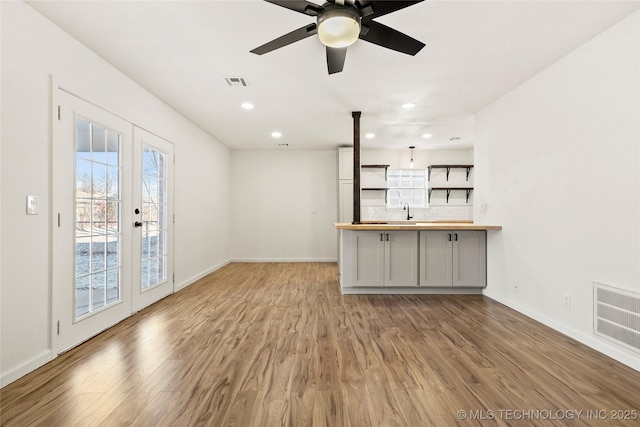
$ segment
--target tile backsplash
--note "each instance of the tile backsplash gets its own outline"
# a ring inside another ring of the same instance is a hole
[[[431,221],[436,220],[440,221],[455,220],[473,220],[473,205],[467,205],[439,206],[431,206],[428,208],[416,209],[411,209],[411,214],[414,221],[418,220]],[[383,206],[361,206],[361,220],[406,220],[406,211],[400,210],[389,210]]]

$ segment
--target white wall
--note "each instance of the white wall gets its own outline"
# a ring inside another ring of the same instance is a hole
[[[232,151],[232,259],[238,261],[336,261],[336,240],[337,232],[333,224],[337,219],[337,154],[336,150],[304,151],[279,150],[275,151]]]
[[[597,281],[640,293],[640,13],[635,13],[582,46],[479,112],[476,117],[476,203],[474,217],[477,223],[504,225],[501,232],[488,232],[488,284],[486,294],[640,370],[640,359],[637,354],[595,336],[592,332],[592,282]],[[571,295],[571,309],[563,308],[564,293]],[[487,213],[481,213],[478,202],[487,202]],[[518,283],[518,293],[512,286]]]
[[[426,169],[427,165],[438,164],[473,164],[474,160],[474,149],[445,150],[420,150],[416,149],[414,152],[414,160],[415,168],[419,168]],[[393,168],[409,168],[411,155],[409,148],[402,150],[377,150],[361,149],[361,164],[388,164]]]
[[[53,75],[60,84],[89,100],[173,142],[176,149],[176,185],[175,268],[177,285],[181,286],[230,260],[229,239],[230,151],[225,147],[130,80],[22,2],[0,2],[1,18],[2,85],[1,112],[1,208],[0,212],[2,235],[0,251],[1,266],[0,287],[2,299],[0,303],[0,384],[4,385],[51,359],[50,328],[50,232],[51,216],[50,207],[49,75]],[[36,216],[25,216],[25,198],[28,194],[40,197],[41,214]]]

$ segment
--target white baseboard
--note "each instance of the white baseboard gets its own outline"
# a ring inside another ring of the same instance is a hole
[[[0,388],[5,386],[15,381],[33,371],[49,362],[53,359],[53,352],[49,349],[44,351],[31,359],[11,369],[7,372],[2,374],[0,377]]]
[[[31,359],[21,364],[20,365],[0,374],[0,387],[3,387],[15,381],[25,375],[53,360],[57,355],[54,354],[51,349],[49,349],[42,352]],[[203,277],[223,267],[231,262],[231,260],[226,260],[184,281],[176,286],[175,290],[176,292],[192,284]]]
[[[200,279],[206,276],[227,265],[233,261],[229,259],[216,265],[206,270],[183,281],[175,286],[175,292],[176,292],[194,283]]]
[[[311,259],[303,258],[233,258],[230,262],[245,263],[258,263],[262,262],[267,263],[294,263],[311,262],[326,263],[337,262],[337,258],[315,258]]]
[[[482,288],[438,288],[416,287],[399,287],[395,288],[389,287],[341,287],[342,294],[368,294],[395,295],[399,294],[408,295],[478,295],[482,294]]]
[[[487,297],[502,304],[559,332],[603,354],[612,358],[621,363],[640,372],[640,358],[636,355],[632,355],[606,341],[602,341],[595,336],[591,336],[562,324],[539,313],[505,299],[502,296],[494,295],[486,289],[483,294]]]

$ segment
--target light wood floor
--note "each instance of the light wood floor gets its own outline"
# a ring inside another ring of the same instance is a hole
[[[639,421],[613,421],[611,410],[640,410],[640,374],[483,296],[341,296],[335,263],[302,263],[298,264],[232,264],[148,308],[1,390],[2,426],[44,425],[49,426],[309,426],[588,425],[638,425]],[[573,416],[573,420],[537,420]],[[464,421],[458,415],[459,409],[467,412]],[[608,419],[595,422],[595,414]],[[517,421],[526,416],[534,420]]]

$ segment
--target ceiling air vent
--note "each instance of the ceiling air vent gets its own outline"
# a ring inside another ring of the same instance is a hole
[[[248,81],[243,77],[225,77],[225,80],[229,86],[234,87],[248,87],[249,85]]]

